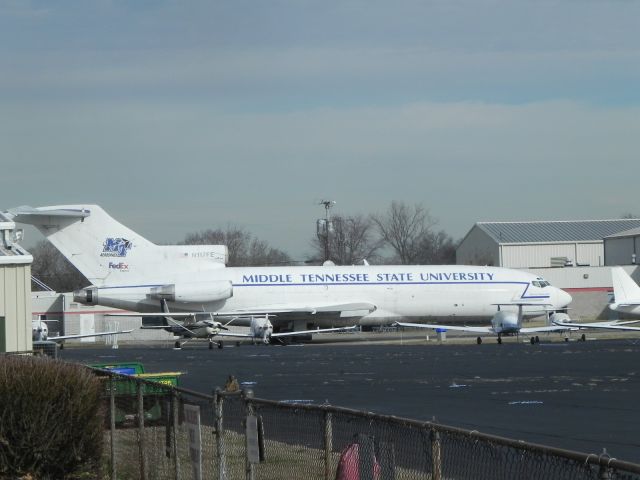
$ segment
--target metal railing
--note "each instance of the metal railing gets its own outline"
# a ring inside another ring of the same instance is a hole
[[[519,441],[429,422],[424,422],[331,406],[288,403],[254,398],[249,389],[216,390],[212,396],[103,370],[95,370],[105,384],[105,401],[106,449],[103,472],[113,479],[190,479],[213,478],[221,480],[242,479],[341,479],[410,480],[547,478],[552,479],[640,479],[640,465],[621,461],[602,455],[587,454]]]

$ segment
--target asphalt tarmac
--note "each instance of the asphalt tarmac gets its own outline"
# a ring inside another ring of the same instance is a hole
[[[440,423],[577,451],[600,454],[603,448],[616,459],[640,463],[640,418],[637,403],[640,398],[640,339],[598,340],[583,342],[542,342],[537,345],[512,341],[499,345],[489,341],[480,346],[470,343],[464,344],[390,344],[366,342],[350,344],[310,344],[299,346],[227,346],[223,349],[209,350],[204,342],[189,342],[181,351],[166,345],[108,348],[67,348],[59,352],[60,359],[88,364],[123,361],[141,361],[149,372],[182,371],[181,386],[205,393],[223,385],[230,374],[253,389],[256,397],[275,400],[293,400],[312,403],[322,403],[422,420],[436,419]]]

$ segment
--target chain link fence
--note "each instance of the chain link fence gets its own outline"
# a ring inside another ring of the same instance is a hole
[[[103,370],[94,370],[104,383],[105,398],[106,448],[102,471],[111,479],[265,479],[341,480],[366,479],[382,480],[507,479],[640,479],[640,465],[616,460],[604,455],[590,455],[508,439],[430,422],[423,422],[324,405],[295,404],[253,398],[251,390],[217,391],[212,396]]]

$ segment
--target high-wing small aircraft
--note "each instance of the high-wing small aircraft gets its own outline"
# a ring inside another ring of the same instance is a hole
[[[236,319],[231,320],[225,324],[210,319],[200,320],[191,317],[183,322],[178,322],[172,318],[173,314],[168,314],[164,317],[166,324],[157,326],[143,325],[141,329],[162,329],[177,336],[187,339],[196,338],[205,338],[209,340],[209,349],[213,348],[215,343],[220,350],[224,345],[221,338],[216,341],[216,337],[237,338],[251,339],[253,343],[259,342],[265,344],[270,344],[274,338],[280,339],[300,335],[307,335],[321,333],[352,330],[357,326],[306,330],[291,332],[274,333],[272,324],[268,316],[250,318],[249,333],[237,332],[230,332],[227,326]],[[176,339],[175,348],[181,348],[181,341]]]
[[[214,344],[214,337],[218,335],[221,330],[225,330],[228,328],[220,322],[210,319],[197,319],[197,315],[189,314],[184,315],[176,314],[162,316],[164,323],[163,325],[147,325],[143,324],[140,329],[161,329],[173,334],[174,336],[181,337],[185,339],[197,338],[208,339],[209,343],[209,349],[212,349]],[[175,348],[181,348],[181,341],[176,339]],[[217,342],[218,348],[222,348],[222,342]],[[154,313],[154,317],[161,316]]]
[[[392,265],[256,267],[226,267],[227,248],[219,245],[156,245],[118,222],[97,205],[69,205],[33,208],[19,207],[5,212],[15,222],[33,224],[93,285],[74,293],[74,301],[90,305],[101,305],[134,312],[162,314],[165,303],[171,312],[208,313],[215,319],[238,317],[236,325],[251,326],[251,318],[270,316],[275,332],[308,330],[317,327],[335,327],[387,325],[394,321],[447,319],[458,323],[491,319],[493,324],[517,321],[519,316],[539,316],[548,310],[563,311],[571,301],[571,296],[531,273],[499,267],[464,265]]]
[[[41,319],[32,320],[32,341],[55,341],[57,342],[69,339],[75,339],[111,335],[117,335],[131,333],[134,329],[115,331],[96,332],[88,334],[80,334],[57,336],[49,336],[49,330],[46,321]]]

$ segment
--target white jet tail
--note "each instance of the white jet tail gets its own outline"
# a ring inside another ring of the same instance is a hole
[[[111,286],[144,284],[152,280],[155,282],[172,280],[162,278],[167,265],[171,265],[171,269],[174,274],[187,274],[196,270],[224,267],[228,256],[226,246],[199,245],[195,246],[158,246],[116,221],[97,205],[66,205],[68,206],[26,207],[18,207],[7,212],[16,222],[34,225],[94,286]]]
[[[622,267],[611,267],[615,303],[623,305],[640,305],[640,287],[626,272]]]

